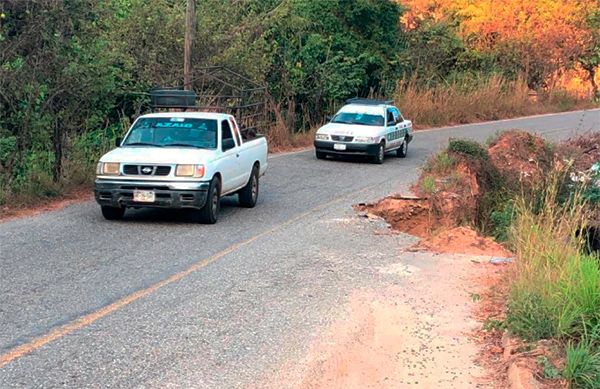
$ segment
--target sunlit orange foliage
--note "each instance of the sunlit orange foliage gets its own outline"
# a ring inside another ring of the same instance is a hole
[[[417,27],[422,20],[429,19],[434,21],[438,21],[444,18],[449,10],[453,9],[453,0],[398,0],[396,1],[408,9],[403,15],[400,22],[409,30]]]
[[[460,29],[463,36],[475,47],[482,50],[498,50],[502,52],[510,50],[512,55],[518,56],[524,65],[524,71],[531,71],[530,66],[540,66],[547,67],[546,72],[562,68],[581,51],[589,32],[586,28],[585,19],[589,8],[597,4],[596,0],[581,1],[565,0],[484,0],[475,2],[468,0],[455,0],[454,4],[457,14],[461,19]]]
[[[599,0],[405,0],[396,0],[408,9],[402,20],[407,29],[415,28],[420,20],[429,19],[435,21],[451,17],[459,22],[458,32],[468,46],[479,51],[495,53],[508,66],[515,66],[515,72],[521,72],[529,75],[530,82],[539,85],[547,84],[550,78],[559,77],[563,71],[575,64],[575,61],[590,37],[591,31],[585,20],[592,10],[598,8]]]

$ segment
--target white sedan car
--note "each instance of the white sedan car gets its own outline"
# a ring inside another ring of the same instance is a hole
[[[398,157],[403,158],[407,155],[408,145],[413,137],[412,122],[403,118],[399,110],[389,101],[356,98],[348,100],[346,104],[333,117],[330,122],[317,131],[314,143],[317,159],[323,159],[329,155],[364,155],[372,157],[373,163],[382,164],[386,153],[394,151]]]

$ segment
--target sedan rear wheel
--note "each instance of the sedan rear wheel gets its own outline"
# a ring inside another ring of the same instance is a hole
[[[405,158],[407,155],[408,143],[406,138],[404,138],[401,147],[396,151],[397,157],[401,158]]]

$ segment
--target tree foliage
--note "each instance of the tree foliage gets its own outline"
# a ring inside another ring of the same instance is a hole
[[[399,78],[410,78],[424,84],[474,79],[495,72],[515,76],[526,71],[531,86],[543,85],[548,75],[578,62],[593,78],[598,66],[598,13],[593,1],[508,0],[475,2],[464,0],[198,0],[196,35],[193,66],[225,65],[267,86],[291,132],[316,126],[338,103],[351,96],[390,95]],[[0,3],[0,204],[7,193],[51,194],[61,182],[87,180],[97,158],[140,110],[139,96],[131,92],[143,92],[154,86],[176,86],[182,84],[184,26],[186,5],[184,0],[5,0]]]

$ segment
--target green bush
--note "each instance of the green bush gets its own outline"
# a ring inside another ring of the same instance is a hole
[[[482,145],[476,142],[471,140],[459,139],[451,139],[449,142],[448,151],[464,156],[487,161],[489,158],[487,151]]]
[[[573,388],[592,389],[596,389],[600,388],[600,350],[596,348],[588,341],[582,341],[577,344],[569,343],[566,348],[566,356],[565,365],[562,373],[563,377],[569,381]]]
[[[447,150],[444,150],[434,155],[428,159],[423,168],[423,171],[431,173],[442,174],[448,173],[455,163],[455,159],[449,154]]]
[[[493,210],[490,215],[491,231],[492,236],[499,242],[507,242],[509,239],[509,230],[513,222],[514,214],[514,204],[512,200],[507,200],[502,207],[498,210]]]
[[[421,185],[421,189],[423,193],[430,195],[435,193],[436,191],[436,187],[434,178],[427,176],[422,180]]]
[[[526,340],[531,340],[547,339],[552,337],[556,334],[555,329],[555,325],[551,309],[540,294],[526,290],[517,289],[512,292],[509,298],[506,323],[510,332]]]

